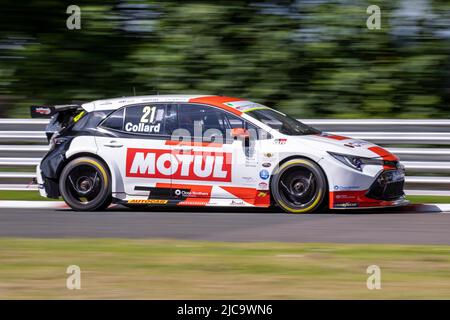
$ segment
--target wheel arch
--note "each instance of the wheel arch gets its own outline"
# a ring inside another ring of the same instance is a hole
[[[325,188],[327,193],[325,197],[324,198],[323,206],[328,208],[330,199],[329,178],[326,171],[320,164],[319,161],[316,161],[310,157],[297,155],[291,155],[279,161],[273,170],[269,180],[269,186],[271,186],[274,174],[273,173],[283,164],[291,160],[298,159],[304,159],[312,162],[315,163],[322,172],[325,178],[325,182],[326,184]],[[269,188],[271,197],[271,201],[274,202],[274,198],[272,193],[272,189],[271,187]]]
[[[116,181],[114,172],[110,167],[108,163],[101,157],[98,154],[90,152],[84,151],[73,154],[64,160],[59,167],[57,174],[60,176],[63,170],[72,160],[83,157],[90,157],[95,159],[99,161],[104,165],[108,172],[111,179],[111,186],[113,191],[115,187],[115,181]]]
[[[111,204],[112,198],[112,190],[114,179],[113,181],[111,170],[106,161],[96,154],[91,152],[79,152],[73,154],[65,159],[61,164],[58,173],[59,178],[58,181],[58,188],[60,195],[71,208],[76,211],[93,211],[106,209]],[[95,195],[94,199],[88,200],[86,204],[73,197],[64,185],[67,183],[65,178],[70,170],[77,166],[80,163],[89,163],[98,170],[102,172],[103,182],[100,192],[102,193],[99,198],[99,194]],[[76,159],[84,159],[80,161],[75,161],[73,165],[70,164]],[[93,205],[89,203],[93,201]],[[67,167],[69,171],[66,172]]]
[[[110,170],[109,166],[106,161],[97,154],[90,152],[81,152],[73,154],[70,157],[66,158],[64,162],[62,164],[60,169],[59,170],[58,174],[60,174],[65,166],[71,161],[77,158],[84,157],[91,157],[96,159],[100,161],[104,164],[108,171],[111,176],[111,168]]]

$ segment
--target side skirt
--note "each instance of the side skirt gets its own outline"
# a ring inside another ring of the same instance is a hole
[[[131,206],[175,206],[208,207],[258,207],[265,208],[270,207],[270,202],[260,202],[247,200],[238,199],[196,198],[180,199],[150,199],[142,197],[128,197],[124,199],[113,198],[113,203]]]

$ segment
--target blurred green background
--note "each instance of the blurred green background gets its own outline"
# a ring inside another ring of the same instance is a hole
[[[34,104],[58,104],[137,94],[200,93],[238,96],[272,106],[300,118],[448,118],[450,110],[450,0],[382,1],[345,0],[265,1],[82,1],[38,0],[32,1],[2,0],[0,12],[0,117],[28,117],[28,106]],[[81,7],[81,30],[68,30],[66,9],[71,3]],[[381,30],[368,30],[366,8],[373,3],[381,8]]]

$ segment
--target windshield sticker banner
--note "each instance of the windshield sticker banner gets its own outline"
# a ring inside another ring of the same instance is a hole
[[[240,111],[244,112],[248,111],[252,109],[259,108],[257,109],[264,108],[268,108],[263,105],[249,101],[248,101],[240,100],[242,101],[236,101],[223,103],[228,106],[236,109]]]

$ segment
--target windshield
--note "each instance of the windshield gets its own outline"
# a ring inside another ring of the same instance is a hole
[[[268,108],[262,109],[255,109],[247,111],[246,114],[258,120],[283,134],[290,135],[304,135],[319,134],[322,132],[314,128],[308,126],[293,118]]]

